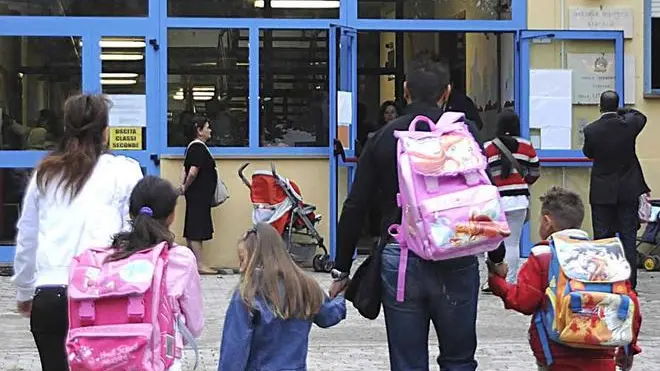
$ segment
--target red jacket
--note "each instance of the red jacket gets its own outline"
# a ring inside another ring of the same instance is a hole
[[[546,289],[548,285],[548,272],[552,256],[548,243],[544,241],[533,248],[530,256],[518,274],[517,284],[509,284],[504,278],[494,275],[489,275],[489,285],[495,295],[499,296],[503,301],[506,308],[515,310],[526,315],[533,315],[544,303]],[[568,371],[573,370],[583,370],[614,371],[616,367],[614,360],[614,351],[581,349],[573,348],[549,341],[554,362],[550,370]],[[546,362],[534,319],[532,318],[529,333],[529,341],[533,352],[538,362],[545,366]],[[641,317],[638,298],[628,282],[628,287],[631,299],[635,305],[634,336],[631,349],[634,355],[642,351],[637,345],[637,338],[641,324]]]

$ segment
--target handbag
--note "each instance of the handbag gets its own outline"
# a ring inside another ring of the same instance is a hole
[[[498,148],[500,152],[512,165],[518,172],[522,177],[524,181],[528,173],[526,170],[518,161],[513,155],[509,149],[504,144],[498,137],[493,140],[493,144]],[[527,223],[530,219],[530,207],[527,208],[526,216],[524,222]]]
[[[363,317],[373,320],[377,318],[380,312],[382,299],[381,278],[382,250],[383,246],[378,245],[360,266],[358,267],[345,292],[345,299],[353,303],[353,305]]]
[[[218,179],[215,190],[213,198],[211,204],[212,207],[216,207],[222,204],[230,198],[228,190],[226,186],[218,174]]]
[[[216,207],[222,204],[227,201],[230,197],[229,192],[218,171],[217,176],[217,181],[216,185],[211,202],[211,207]],[[191,145],[195,143],[199,143],[203,144],[206,149],[211,157],[212,155],[208,147],[203,141],[197,139],[190,142],[187,148],[188,149]]]
[[[652,209],[652,205],[650,201],[650,193],[645,193],[639,196],[639,203],[638,216],[640,223],[647,223],[651,221]]]

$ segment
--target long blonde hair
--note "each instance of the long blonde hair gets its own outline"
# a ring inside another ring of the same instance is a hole
[[[316,280],[308,275],[299,267],[294,262],[288,253],[283,239],[275,229],[268,224],[260,223],[246,233],[239,243],[243,245],[246,255],[239,290],[242,299],[249,308],[254,308],[256,297],[261,296],[275,313],[283,319],[310,319],[319,312],[324,300],[324,293]]]

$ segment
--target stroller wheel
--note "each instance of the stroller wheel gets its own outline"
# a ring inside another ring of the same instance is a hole
[[[637,252],[637,268],[640,269],[644,269],[645,267],[645,260],[647,257],[647,255],[639,252]]]
[[[660,269],[660,259],[656,256],[649,256],[644,259],[644,266],[645,270],[650,272],[653,271],[658,270],[659,267]]]
[[[328,259],[326,255],[320,254],[316,254],[318,255],[315,255],[312,261],[312,266],[315,272],[323,272]]]
[[[329,273],[331,272],[334,267],[334,262],[329,260],[329,256],[326,255],[325,258],[324,268],[324,272]]]

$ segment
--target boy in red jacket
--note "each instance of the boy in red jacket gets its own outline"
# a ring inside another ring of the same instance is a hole
[[[544,241],[534,247],[527,261],[520,270],[516,284],[510,284],[505,280],[507,269],[506,265],[489,263],[489,285],[494,294],[502,298],[506,308],[515,310],[526,315],[533,315],[543,306],[548,285],[548,271],[552,256],[547,239],[554,233],[568,233],[573,236],[589,237],[584,231],[579,230],[584,217],[584,205],[578,194],[560,187],[552,187],[541,199],[542,203],[539,234]],[[632,356],[642,350],[636,345],[641,321],[638,299],[628,282],[631,299],[635,305],[634,333],[632,345],[628,356],[622,348],[616,351],[583,349],[573,348],[548,340],[554,363],[548,367],[533,316],[529,331],[529,341],[540,371],[615,371],[617,364],[624,370],[629,370],[632,366]]]

